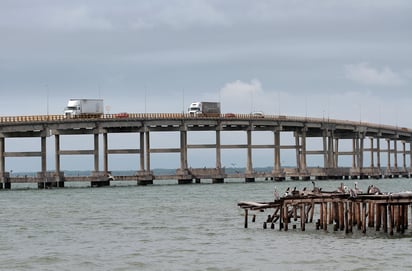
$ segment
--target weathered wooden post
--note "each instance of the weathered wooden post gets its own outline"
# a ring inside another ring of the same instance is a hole
[[[393,235],[394,231],[393,233],[393,207],[394,206],[390,205],[388,207],[388,214],[389,230],[389,234],[392,235]]]
[[[349,218],[348,203],[349,202],[345,201],[344,206],[345,210],[344,211],[344,221],[345,233],[348,234],[349,232]]]
[[[288,231],[289,216],[288,211],[288,207],[286,203],[284,206],[284,213],[283,211],[284,217],[284,230],[287,231]]]
[[[362,228],[362,222],[363,224],[361,213],[361,202],[357,202],[356,205],[356,209],[357,225],[358,230],[361,230]]]
[[[368,227],[374,227],[374,209],[375,207],[373,202],[371,201],[366,203],[368,203]]]
[[[244,211],[245,209],[244,216],[244,228],[248,228],[248,209],[245,208]]]
[[[324,203],[323,205],[324,209],[323,214],[324,218],[323,216],[323,227],[324,231],[327,231],[327,219],[328,211],[328,207],[327,203]]]
[[[381,226],[382,217],[381,214],[382,206],[381,204],[377,204],[375,205],[376,215],[376,231],[379,231]]]
[[[344,207],[345,207],[343,202],[340,202],[339,205],[339,217],[340,215],[339,219],[340,223],[339,224],[339,230],[343,231],[345,226],[345,214]]]
[[[324,202],[320,203],[320,215],[319,220],[320,218],[319,223],[320,230],[321,229],[323,229],[323,215],[324,209],[323,207],[324,203],[322,203]]]
[[[366,233],[366,224],[367,222],[366,223],[367,211],[367,205],[366,207],[367,203],[366,202],[362,202],[362,233]]]
[[[352,232],[353,220],[353,203],[351,202],[347,203],[349,204],[348,211],[349,211],[348,218],[348,231],[351,232]]]
[[[308,222],[312,223],[313,221],[314,211],[316,206],[314,202],[313,203],[312,201],[311,206],[310,221]]]
[[[384,233],[387,233],[388,231],[388,205],[386,204],[382,204],[382,208],[383,212],[382,211],[383,223],[383,227]]]
[[[338,203],[334,202],[331,202],[330,205],[331,205],[330,208],[329,224],[333,224],[334,219],[337,223],[337,225],[339,224],[337,216],[338,214]]]
[[[305,214],[305,204],[303,204],[305,203],[301,204],[301,208],[300,212],[301,220],[300,218],[301,224],[301,231],[305,231],[305,219],[306,221]]]

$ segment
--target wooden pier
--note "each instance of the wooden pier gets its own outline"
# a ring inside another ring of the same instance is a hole
[[[257,202],[243,201],[238,203],[238,206],[244,209],[244,227],[248,228],[248,219],[251,214],[253,222],[255,222],[257,213],[268,211],[270,212],[263,224],[263,229],[269,227],[274,230],[277,226],[277,229],[287,231],[291,228],[295,229],[299,227],[301,231],[305,231],[307,225],[311,223],[315,225],[316,230],[331,231],[344,231],[346,234],[353,233],[355,228],[365,234],[368,228],[376,231],[380,231],[392,235],[396,232],[403,233],[407,230],[411,221],[408,214],[410,210],[412,218],[412,192],[407,192],[376,194],[363,194],[353,195],[349,193],[327,192],[298,192],[285,196],[271,202]],[[258,212],[250,214],[254,211]]]

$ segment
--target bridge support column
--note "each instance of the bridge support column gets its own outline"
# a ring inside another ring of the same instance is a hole
[[[140,171],[144,171],[145,169],[145,150],[144,145],[145,147],[144,140],[145,140],[144,135],[145,135],[144,132],[140,132],[139,141],[139,154],[140,160],[139,158],[140,166]]]
[[[370,141],[370,166],[372,169],[373,171],[374,167],[374,140],[371,136]]]
[[[301,171],[305,174],[307,173],[307,169],[306,144],[306,128],[304,128],[303,130],[302,128],[301,146]]]
[[[405,172],[406,172],[407,168],[406,170],[406,144],[403,140],[402,145],[402,171]]]
[[[387,166],[386,173],[387,177],[392,177],[391,168],[391,152],[390,139],[385,140],[387,141]]]
[[[301,170],[302,167],[301,162],[301,149],[300,140],[300,136],[298,132],[299,131],[295,131],[294,133],[295,141],[295,148],[296,166],[297,169],[298,175]],[[299,178],[299,175],[296,177]]]
[[[44,177],[46,176],[47,168],[47,163],[46,140],[46,136],[42,135],[44,136],[41,136],[41,171]]]
[[[146,137],[145,135],[146,142],[145,147],[146,160],[145,158],[146,166],[146,171],[150,172],[151,168],[150,150],[150,133],[151,132],[147,131],[145,133]],[[142,146],[141,148],[143,148]]]
[[[94,171],[97,172],[99,171],[99,136],[98,132],[95,132],[94,135]]]
[[[105,131],[105,133],[103,133],[103,170],[106,175],[109,173],[108,156],[108,135]]]
[[[255,177],[253,173],[252,153],[252,128],[250,127],[247,131],[247,162],[245,176],[245,181],[248,182],[253,182],[255,181]]]
[[[61,135],[57,134],[55,136],[55,169],[56,175],[59,175],[60,173],[61,168],[60,157],[60,136]]]
[[[354,137],[352,140],[352,169],[356,169],[356,140]]]
[[[274,167],[272,171],[272,173],[274,176],[275,181],[282,181],[285,179],[284,175],[281,170],[281,166],[280,149],[280,132],[277,128],[274,132]]]
[[[104,172],[99,171],[99,132],[96,128],[96,130],[93,135],[94,137],[94,153],[93,151],[94,158],[94,170],[91,177],[95,180],[91,181],[91,186],[93,187],[97,187],[110,186],[110,180],[111,180],[108,176],[108,172]]]
[[[191,174],[188,169],[187,152],[187,132],[186,127],[181,127],[180,134],[180,169],[177,170],[176,174],[179,175],[178,184],[188,184],[193,182],[193,178]]]
[[[324,163],[324,167],[325,169],[328,168],[328,160],[327,143],[327,132],[329,132],[325,129],[326,130],[323,130],[322,138],[323,144],[323,149]]]
[[[224,169],[222,172],[221,159],[221,133],[220,129],[217,129],[216,132],[216,168],[218,175],[212,179],[212,183],[224,183]]]
[[[397,174],[398,170],[398,159],[397,155],[398,157],[397,144],[398,142],[395,138],[394,143],[394,170]]]
[[[409,176],[406,164],[406,142],[404,141],[402,141],[402,177],[408,178]]]
[[[381,161],[380,156],[381,152],[380,147],[380,138],[377,138],[376,146],[377,150],[377,168],[378,170],[380,176],[381,174]]]
[[[0,137],[0,182],[0,189],[11,189],[10,176],[9,172],[6,172],[5,169],[5,158],[4,154],[5,150],[5,139],[4,137]]]
[[[409,174],[411,174],[412,170],[412,142],[410,142],[409,145],[409,163],[410,161],[409,170]]]
[[[330,134],[328,136],[328,168],[334,168],[334,144],[333,146],[334,141],[332,140],[334,140],[332,132],[330,132]]]
[[[60,136],[61,135],[57,134],[55,136],[55,178],[57,183],[57,187],[64,187],[64,174],[61,170],[60,151]]]
[[[334,156],[334,168],[338,168],[339,166],[339,138],[335,138],[335,144],[334,151],[335,149]]]
[[[364,159],[364,135],[360,135],[359,142],[359,163],[358,167],[359,169],[360,177],[362,180],[365,176],[364,171],[363,173],[364,161],[363,163]]]
[[[154,176],[153,177],[153,172],[151,171],[150,158],[150,134],[149,130],[144,131],[140,132],[139,149],[140,159],[140,169],[137,173],[137,184],[140,185],[146,185],[153,184]],[[145,165],[146,163],[146,167],[145,169]]]
[[[216,168],[220,170],[221,168],[221,143],[220,130],[216,130]]]

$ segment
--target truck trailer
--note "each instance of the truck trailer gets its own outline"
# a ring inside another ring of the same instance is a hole
[[[91,117],[91,118],[96,117],[101,117],[103,114],[103,99],[70,99],[64,111],[65,116],[69,118],[72,117],[86,118]]]
[[[218,102],[193,102],[188,109],[188,111],[190,115],[199,116],[219,116],[221,113],[220,107],[220,103]]]

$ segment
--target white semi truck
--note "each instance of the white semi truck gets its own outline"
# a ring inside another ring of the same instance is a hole
[[[189,114],[196,116],[218,116],[221,114],[220,103],[218,102],[193,102],[188,109]]]
[[[65,108],[64,113],[66,117],[81,117],[79,118],[85,117],[83,118],[92,117],[100,117],[102,116],[104,112],[103,105],[103,99],[70,99],[68,102],[67,106]]]

